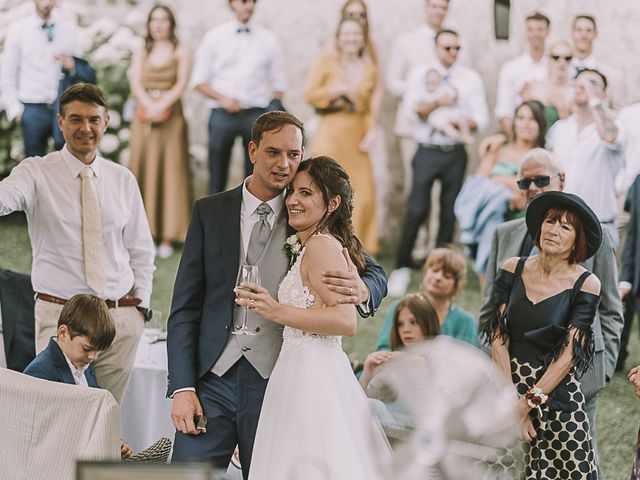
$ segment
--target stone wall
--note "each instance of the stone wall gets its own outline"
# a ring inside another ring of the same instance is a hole
[[[640,5],[637,0],[513,0],[511,11],[511,37],[509,41],[495,41],[493,34],[493,0],[451,0],[447,25],[459,31],[465,38],[475,67],[485,80],[489,101],[493,105],[497,75],[501,63],[524,50],[524,16],[537,9],[548,15],[552,21],[551,41],[569,38],[571,18],[577,13],[594,14],[598,20],[600,33],[596,48],[597,54],[624,71],[627,85],[627,102],[640,100],[640,93],[635,90],[640,76],[640,62],[634,52],[640,52]],[[287,91],[286,106],[303,118],[307,118],[312,112],[303,102],[302,91],[305,73],[312,60],[334,33],[342,0],[259,0],[254,19],[277,32],[285,48],[287,72],[291,88]],[[389,54],[393,38],[401,32],[416,27],[423,21],[425,0],[368,0],[372,36],[379,51],[383,68]],[[166,0],[167,4],[173,7],[177,15],[180,38],[195,49],[206,30],[231,18],[227,0]],[[86,19],[109,19],[124,22],[140,33],[148,10],[154,2],[147,0],[59,0],[60,6],[69,11],[82,13]],[[22,7],[32,0],[0,0],[0,39],[10,18],[7,12]],[[192,121],[203,114],[198,108],[198,96],[189,93],[187,102],[192,108]],[[202,131],[194,125],[194,140],[202,141]]]
[[[600,32],[596,47],[597,55],[624,71],[627,103],[640,100],[640,93],[636,88],[640,75],[640,62],[636,60],[640,51],[640,4],[635,0],[512,0],[509,41],[496,41],[493,32],[493,0],[451,0],[447,26],[454,28],[463,36],[470,51],[474,66],[484,78],[489,102],[493,106],[497,76],[501,64],[524,49],[524,17],[537,9],[549,16],[552,22],[550,42],[570,38],[571,20],[576,13],[591,13],[597,18]],[[305,120],[311,118],[312,110],[303,102],[302,91],[307,68],[333,35],[343,0],[259,0],[254,19],[275,31],[284,45],[289,86],[284,102],[288,109]],[[424,0],[368,0],[372,36],[379,53],[383,70],[394,38],[399,33],[417,27],[424,19]],[[110,22],[122,23],[138,33],[142,33],[147,12],[154,2],[147,0],[60,0],[60,6],[69,12],[79,14],[84,22]],[[180,38],[194,50],[208,29],[231,18],[227,0],[165,0],[176,11]],[[203,107],[202,97],[189,91],[185,96],[186,112],[189,119],[192,144],[201,149],[206,143],[206,126],[208,113]],[[386,98],[380,122],[386,130],[393,183],[391,192],[399,190],[400,175],[395,142],[389,132],[395,106],[391,99]],[[31,0],[0,0],[0,41],[13,12],[22,11]],[[240,176],[240,157],[234,163],[234,183]],[[398,195],[392,195],[395,203],[401,203]],[[202,184],[197,191],[203,193]]]

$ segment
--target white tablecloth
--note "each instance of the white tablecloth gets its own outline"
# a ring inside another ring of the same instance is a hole
[[[121,405],[121,437],[135,453],[145,449],[162,437],[168,437],[173,441],[175,430],[171,421],[171,400],[166,398],[167,378],[167,363],[166,342],[149,343],[157,330],[145,329],[140,341],[131,377]]]
[[[166,398],[168,369],[167,362],[166,341],[150,343],[160,331],[156,329],[145,329],[141,337],[131,377],[121,405],[121,437],[135,453],[142,451],[163,437],[169,437],[173,443],[175,430],[171,420],[171,400]],[[229,480],[242,480],[241,471],[230,464],[226,473]]]

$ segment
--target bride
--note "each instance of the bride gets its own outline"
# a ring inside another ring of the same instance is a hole
[[[338,303],[338,295],[328,289],[322,281],[323,271],[349,268],[341,250],[346,247],[353,262],[360,272],[365,268],[360,243],[352,232],[353,193],[347,173],[337,162],[328,157],[317,157],[302,162],[287,193],[286,202],[290,226],[296,230],[300,245],[288,241],[294,264],[279,286],[278,302],[271,297],[266,289],[251,283],[243,284],[242,297],[236,300],[239,305],[248,307],[262,317],[284,325],[282,348],[267,387],[258,425],[251,463],[249,480],[328,479],[370,480],[389,478],[386,469],[391,462],[391,451],[383,431],[370,412],[365,395],[352,372],[349,362],[341,347],[341,335],[355,335],[357,323],[355,307]]]

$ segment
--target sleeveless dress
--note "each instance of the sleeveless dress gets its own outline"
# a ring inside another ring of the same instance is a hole
[[[513,383],[521,397],[541,378],[549,364],[560,356],[566,344],[569,326],[575,327],[577,333],[573,344],[565,347],[574,349],[574,365],[566,376],[550,394],[551,401],[540,409],[541,414],[536,410],[531,411],[532,421],[537,433],[537,438],[524,444],[525,455],[524,478],[541,480],[561,478],[585,480],[595,480],[597,476],[584,398],[578,378],[590,365],[594,348],[591,328],[601,297],[579,290],[590,273],[585,271],[571,288],[546,298],[535,304],[529,300],[521,274],[527,257],[521,257],[513,274],[501,269],[496,277],[494,302],[498,311],[498,305],[507,304],[506,314],[501,317],[496,316],[490,323],[490,332],[495,332],[496,328],[509,339],[509,350]]]
[[[172,105],[168,119],[159,123],[143,122],[134,117],[131,127],[131,159],[129,167],[138,180],[152,236],[158,241],[184,241],[191,211],[191,188],[187,136],[187,125],[183,114],[181,101],[179,100]],[[142,85],[149,91],[161,95],[163,91],[169,90],[177,80],[178,60],[174,58],[164,65],[155,66],[145,59],[142,70]]]
[[[355,234],[362,243],[369,254],[374,255],[379,252],[376,212],[376,187],[374,183],[372,163],[368,153],[360,150],[359,143],[373,126],[373,118],[370,111],[371,97],[374,91],[377,79],[377,67],[370,61],[365,67],[358,89],[354,105],[350,108],[344,108],[328,111],[320,115],[319,122],[308,151],[312,155],[329,155],[344,167],[348,174],[354,190],[353,226]],[[316,109],[327,109],[331,99],[330,87],[338,83],[345,83],[344,72],[339,59],[335,53],[324,53],[317,58],[308,72],[305,89],[305,100]]]
[[[283,332],[283,345],[267,386],[257,429],[250,468],[249,480],[329,479],[334,480],[373,480],[391,478],[384,472],[391,462],[391,450],[384,433],[369,408],[366,395],[353,374],[349,361],[342,349],[341,337],[320,335],[285,326]],[[303,285],[300,273],[300,267],[306,246],[279,286],[278,298],[281,303],[301,308],[312,308],[316,301],[309,288]]]

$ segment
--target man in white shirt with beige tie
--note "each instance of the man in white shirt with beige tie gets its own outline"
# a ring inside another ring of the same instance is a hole
[[[112,346],[103,352],[94,364],[98,382],[120,402],[132,369],[138,342],[149,310],[154,266],[154,247],[137,182],[129,170],[100,156],[97,149],[109,122],[107,99],[103,92],[94,85],[80,83],[68,88],[60,98],[61,111],[57,121],[66,141],[63,148],[44,157],[30,157],[22,161],[0,185],[0,216],[16,211],[24,211],[27,217],[32,249],[32,286],[37,295],[35,308],[36,326],[36,353],[44,349],[55,332],[59,315],[66,300],[79,293],[93,294],[105,299],[116,325],[116,336]]]

